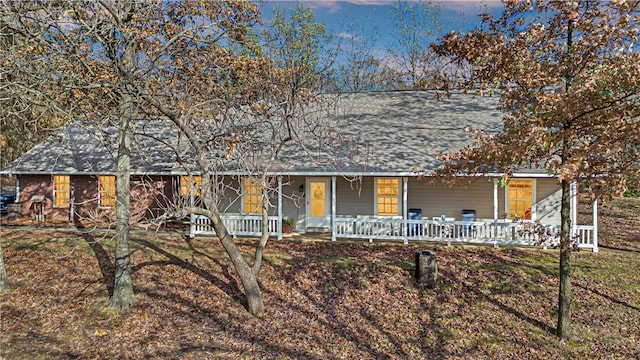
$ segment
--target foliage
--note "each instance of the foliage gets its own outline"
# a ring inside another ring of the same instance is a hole
[[[43,64],[44,73],[55,77],[59,86],[51,90],[50,95],[58,108],[63,109],[71,116],[99,123],[116,120],[122,136],[119,140],[118,168],[125,170],[117,176],[119,193],[128,195],[128,169],[119,165],[127,162],[132,117],[152,120],[169,119],[193,145],[199,140],[194,134],[205,136],[213,131],[224,138],[218,142],[230,157],[235,151],[238,141],[233,128],[237,117],[227,116],[225,121],[213,122],[217,126],[230,126],[219,132],[220,128],[208,127],[206,121],[229,114],[256,100],[256,92],[262,90],[259,85],[270,83],[272,73],[279,77],[282,72],[269,66],[269,62],[257,56],[258,48],[251,40],[249,28],[258,21],[256,4],[244,1],[205,2],[189,0],[157,4],[139,2],[117,3],[85,1],[33,2],[7,2],[2,11],[2,19],[16,33],[24,34],[33,43],[46,50],[36,60]],[[207,215],[219,219],[212,193],[213,183],[205,178],[203,191],[209,198]],[[231,257],[242,267],[243,259],[230,239],[226,244]],[[116,247],[117,259],[124,262],[120,267],[126,276],[131,254],[124,254]],[[127,211],[117,211],[118,223],[129,224]],[[202,174],[219,165],[205,162],[200,167]],[[258,289],[255,279],[248,279],[243,285]],[[256,111],[267,111],[267,107],[257,104]],[[118,197],[117,204],[126,206],[123,200]],[[216,228],[217,233],[225,234],[224,229]],[[195,149],[203,157],[204,149]],[[170,149],[181,155],[180,149]],[[125,277],[116,275],[116,281]]]
[[[294,218],[283,218],[282,221],[282,225],[285,226],[295,226],[295,222],[296,222]]]
[[[431,38],[440,32],[441,26],[439,20],[440,9],[437,3],[427,0],[418,1],[396,1],[390,15],[394,21],[395,27],[393,35],[398,47],[387,50],[392,59],[389,63],[385,64],[387,71],[395,74],[397,85],[399,89],[433,88],[439,86],[438,72],[439,64],[439,59],[436,53],[430,49]]]
[[[485,93],[493,91],[501,97],[502,109],[507,114],[501,134],[487,134],[473,130],[478,142],[457,154],[444,157],[458,168],[484,172],[482,166],[490,166],[509,175],[517,169],[533,166],[540,166],[570,182],[586,183],[598,194],[611,187],[613,195],[620,194],[631,179],[626,175],[638,170],[640,132],[637,119],[640,114],[638,78],[640,71],[636,65],[640,59],[640,53],[633,50],[633,43],[638,42],[638,11],[628,2],[581,2],[543,2],[511,4],[500,19],[488,19],[490,31],[479,30],[465,36],[447,35],[435,49],[459,62],[468,62],[475,68],[473,77],[468,79],[470,85],[484,89]],[[574,38],[568,48],[565,40],[569,30]],[[534,17],[536,10],[541,18]]]
[[[623,196],[628,197],[640,197],[640,190],[628,189],[623,194]]]
[[[32,44],[25,34],[13,31],[10,20],[0,16],[0,63],[0,169],[4,167],[35,145],[42,141],[56,129],[66,122],[66,118],[55,109],[51,102],[55,100],[48,96],[47,90],[57,86],[56,81],[48,74],[46,63],[30,61],[43,53],[43,49]],[[30,79],[37,80],[31,83]]]
[[[632,185],[624,191],[623,196],[628,197],[640,197],[640,173],[633,173],[631,174],[627,174],[626,177],[627,177],[630,184],[634,184],[636,185]]]
[[[322,88],[327,80],[325,76],[332,62],[334,55],[328,46],[332,40],[332,36],[327,33],[325,24],[317,22],[311,9],[306,7],[301,3],[296,3],[296,9],[287,16],[280,9],[276,7],[271,23],[262,33],[263,42],[262,46],[265,56],[273,61],[276,66],[287,71],[288,81],[296,84],[297,87],[311,89],[316,91]]]
[[[515,171],[531,167],[545,168],[550,175],[558,176],[562,185],[560,281],[558,312],[558,336],[571,338],[571,310],[569,198],[570,182],[588,185],[595,196],[600,197],[610,194],[619,194],[627,188],[629,178],[625,175],[638,173],[640,150],[640,88],[638,84],[640,77],[640,53],[632,48],[638,41],[640,18],[640,3],[627,1],[603,2],[581,1],[565,2],[529,1],[525,2],[507,2],[505,12],[497,20],[485,15],[488,29],[475,31],[465,35],[449,34],[434,49],[441,55],[448,56],[458,63],[469,65],[474,69],[467,85],[499,94],[505,115],[502,131],[496,135],[472,130],[477,142],[457,153],[440,156],[446,163],[439,174],[452,177],[461,172],[470,173],[502,172],[506,180]]]
[[[350,24],[348,30],[337,43],[337,57],[332,67],[331,76],[332,80],[328,85],[330,90],[334,92],[354,92],[395,89],[398,85],[397,71],[387,66],[384,59],[375,53],[375,38],[373,33],[376,26],[376,23],[366,23],[360,27]]]

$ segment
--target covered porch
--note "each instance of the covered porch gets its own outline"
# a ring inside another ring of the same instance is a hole
[[[493,218],[459,219],[445,215],[417,218],[410,207],[409,195],[408,176],[401,177],[398,216],[384,216],[365,211],[345,211],[341,214],[338,207],[338,194],[346,193],[344,189],[338,190],[338,176],[326,177],[327,188],[322,193],[317,208],[313,208],[313,196],[309,179],[319,179],[305,177],[301,182],[306,185],[299,187],[301,191],[306,187],[305,195],[306,201],[299,205],[295,213],[303,213],[296,219],[301,223],[295,231],[300,232],[325,232],[331,234],[331,240],[344,239],[362,239],[371,242],[375,240],[400,241],[406,244],[410,241],[423,241],[440,242],[448,244],[457,243],[488,244],[493,246],[508,245],[553,247],[558,245],[560,225],[551,221],[546,222],[535,215],[542,202],[533,205],[534,220],[514,221],[499,217],[499,211],[504,209],[499,205],[501,199],[504,203],[504,195],[499,194],[500,185],[497,178],[492,179],[493,187]],[[572,187],[571,234],[578,247],[598,252],[597,209],[597,200],[593,204],[593,224],[577,225],[577,191],[574,183]],[[227,213],[222,215],[222,219],[232,236],[260,236],[262,229],[262,216],[258,214]],[[287,206],[283,200],[283,194],[287,191],[297,191],[300,183],[288,184],[283,188],[282,176],[278,176],[276,211],[268,217],[268,227],[270,236],[282,239],[282,220],[291,214],[291,205]],[[191,219],[190,236],[214,234],[206,218],[194,215]],[[535,219],[539,219],[548,234],[544,240],[530,230],[536,224]],[[318,210],[325,215],[325,227],[317,227],[317,222],[307,221],[317,215]],[[303,212],[299,207],[305,207]]]

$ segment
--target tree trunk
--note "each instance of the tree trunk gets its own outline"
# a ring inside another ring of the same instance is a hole
[[[268,240],[269,236],[268,212],[268,208],[269,202],[266,191],[263,190],[262,195],[261,207],[262,225],[262,232],[260,240],[255,252],[254,263],[252,270],[255,277],[257,278],[262,264],[263,252]],[[265,187],[263,179],[262,185],[262,189],[266,188]]]
[[[9,287],[8,279],[3,259],[3,257],[2,248],[0,244],[0,293],[4,293],[8,291]]]
[[[571,197],[570,183],[562,179],[561,221],[560,259],[559,270],[559,283],[558,306],[557,334],[560,338],[568,340],[571,339],[571,268],[570,263],[571,241],[571,219],[570,215]]]
[[[109,302],[109,308],[127,310],[135,301],[131,276],[130,225],[130,164],[131,142],[132,97],[123,91],[121,102],[121,114],[119,126],[118,148],[116,182],[116,237],[115,260],[115,278],[113,294]]]
[[[229,256],[241,280],[247,301],[247,310],[253,315],[260,318],[264,313],[264,306],[259,285],[252,269],[244,259],[241,252],[233,241],[232,237],[227,232],[221,239],[222,244]]]

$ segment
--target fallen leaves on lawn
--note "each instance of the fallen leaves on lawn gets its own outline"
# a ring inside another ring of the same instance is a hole
[[[216,238],[198,238],[188,242],[176,235],[134,236],[133,275],[137,303],[124,314],[104,309],[108,299],[107,281],[94,252],[97,243],[113,259],[113,243],[109,236],[95,236],[92,250],[86,239],[75,232],[26,231],[1,229],[4,258],[12,285],[10,293],[1,296],[1,323],[0,354],[7,359],[57,358],[62,359],[129,358],[206,359],[451,359],[456,358],[483,359],[638,358],[640,305],[638,284],[640,252],[632,251],[634,244],[630,239],[614,240],[626,250],[603,249],[597,254],[581,252],[574,261],[574,342],[561,342],[553,335],[557,302],[557,255],[556,251],[354,243],[270,241],[260,278],[267,313],[261,318],[251,317],[244,308],[241,284]],[[427,247],[436,251],[440,280],[435,289],[428,289],[414,283],[414,252]],[[251,252],[256,240],[238,240],[243,251]],[[603,233],[613,232],[604,218]],[[605,236],[601,241],[606,244],[615,242]]]

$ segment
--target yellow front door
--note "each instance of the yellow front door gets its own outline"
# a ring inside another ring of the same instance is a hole
[[[330,227],[329,204],[329,179],[321,179],[313,178],[307,180],[307,189],[306,193],[307,201],[307,227]]]

